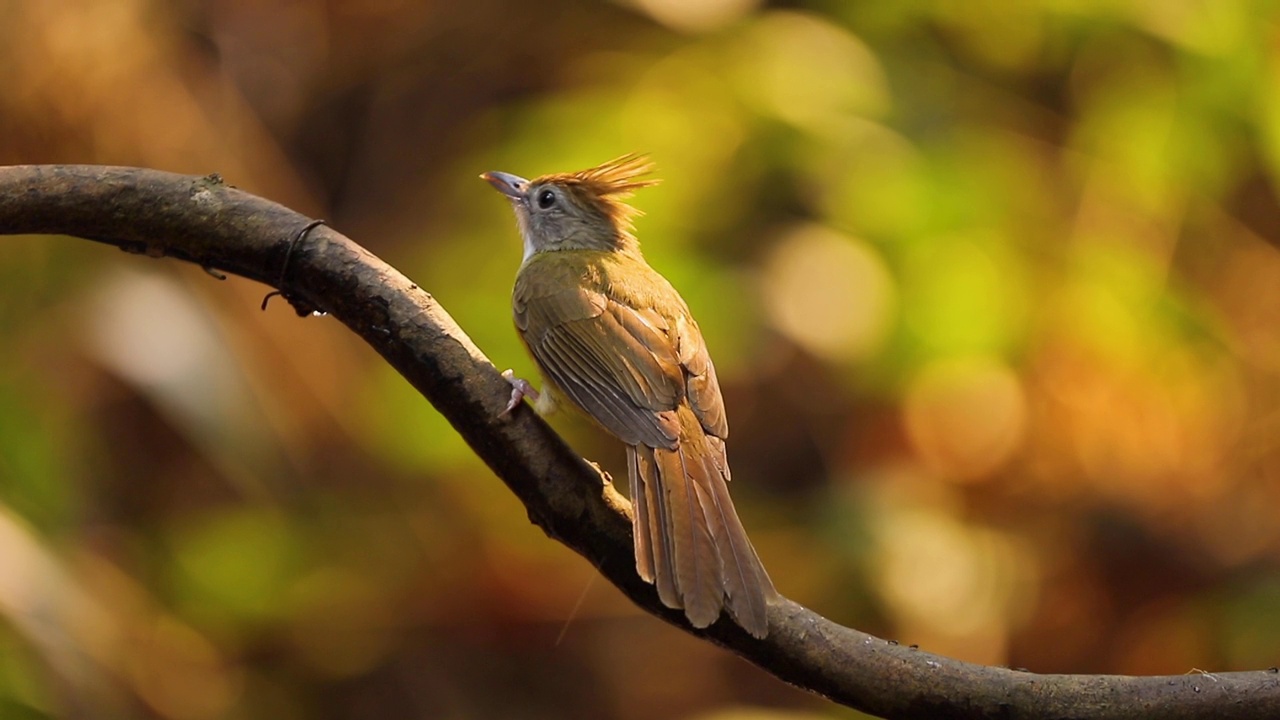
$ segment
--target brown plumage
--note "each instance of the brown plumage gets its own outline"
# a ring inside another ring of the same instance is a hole
[[[632,500],[637,572],[655,585],[663,604],[682,609],[695,627],[708,627],[726,608],[737,623],[757,638],[767,635],[766,602],[777,595],[738,518],[728,493],[730,474],[725,451],[728,429],[716,373],[696,323],[675,289],[643,260],[630,223],[637,212],[622,200],[635,190],[655,183],[638,177],[652,168],[643,156],[627,155],[586,171],[543,176],[530,181],[500,172],[483,176],[511,199],[524,240],[526,254],[512,293],[516,327],[545,377],[551,396],[577,407],[626,444]]]

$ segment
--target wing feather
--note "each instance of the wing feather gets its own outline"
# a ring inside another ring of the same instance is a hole
[[[686,393],[694,413],[707,433],[724,440],[728,438],[728,426],[721,393],[715,369],[697,324],[686,315],[681,315],[675,322],[677,358],[687,374]]]
[[[633,310],[600,294],[579,287],[539,296],[515,298],[516,323],[536,362],[551,382],[606,429],[626,443],[673,449],[677,443],[679,427],[673,414],[685,392],[683,372],[670,341],[661,342],[652,319],[646,319]]]

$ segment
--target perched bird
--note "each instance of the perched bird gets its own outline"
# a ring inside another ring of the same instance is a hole
[[[766,603],[777,594],[737,515],[727,490],[730,473],[725,449],[728,427],[715,371],[697,324],[676,289],[644,261],[631,221],[639,212],[623,201],[636,190],[657,183],[643,177],[653,169],[647,158],[631,153],[584,171],[546,175],[530,180],[498,171],[481,175],[512,202],[525,254],[513,290],[514,320],[519,333],[547,381],[541,394],[507,370],[505,374],[514,387],[508,413],[527,395],[541,414],[566,400],[626,444],[638,575],[655,586],[664,605],[683,609],[693,627],[709,627],[726,608],[736,623],[758,639],[767,636]]]

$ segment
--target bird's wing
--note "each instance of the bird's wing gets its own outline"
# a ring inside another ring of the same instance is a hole
[[[715,369],[697,324],[686,311],[676,316],[674,326],[678,361],[686,373],[686,393],[695,415],[706,432],[711,435],[725,441],[728,436],[728,426],[722,397]]]
[[[595,291],[582,288],[569,288],[554,293],[531,296],[517,293],[514,303],[516,325],[541,370],[554,385],[607,430],[628,444],[673,449],[678,445],[680,427],[675,410],[685,393],[685,371],[668,320],[654,310],[631,308]]]

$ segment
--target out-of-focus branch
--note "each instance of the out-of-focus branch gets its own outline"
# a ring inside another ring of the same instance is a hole
[[[362,337],[436,407],[527,508],[530,519],[552,537],[584,556],[641,608],[689,632],[722,645],[783,680],[862,711],[889,718],[1167,718],[1280,718],[1280,673],[1276,670],[1156,677],[1044,675],[965,663],[887,641],[835,624],[785,598],[770,609],[770,635],[757,641],[725,619],[703,631],[690,628],[681,613],[664,608],[653,589],[635,575],[627,502],[529,410],[499,420],[510,389],[494,367],[432,297],[390,266],[326,225],[301,233],[311,220],[281,206],[225,185],[217,176],[197,178],[141,169],[91,166],[20,166],[0,168],[0,234],[66,234],[157,257],[172,257],[260,281],[284,291],[297,308],[325,310]]]

